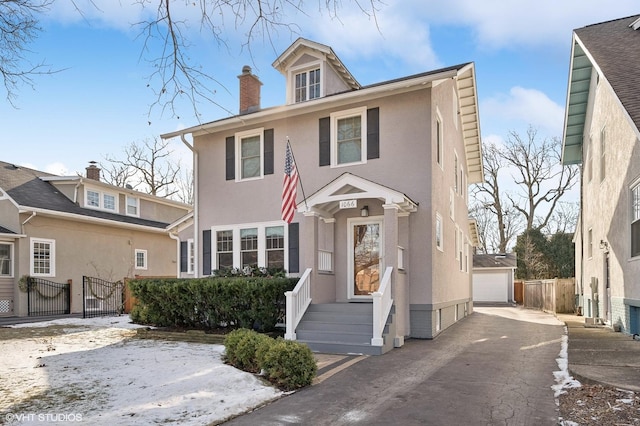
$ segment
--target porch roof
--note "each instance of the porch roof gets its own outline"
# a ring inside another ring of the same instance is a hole
[[[369,199],[380,199],[384,204],[397,206],[400,212],[407,213],[416,212],[418,204],[402,193],[388,187],[350,173],[345,173],[332,181],[298,204],[298,211],[302,213],[310,212],[314,212],[324,217],[332,217],[336,212],[340,210],[340,201],[348,200]]]

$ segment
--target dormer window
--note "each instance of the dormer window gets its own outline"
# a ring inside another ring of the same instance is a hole
[[[320,67],[295,74],[294,83],[295,85],[294,90],[296,103],[318,98],[321,96],[320,83]]]
[[[87,188],[85,192],[85,206],[89,208],[104,210],[115,212],[118,210],[117,197],[115,193],[111,193],[88,188]]]

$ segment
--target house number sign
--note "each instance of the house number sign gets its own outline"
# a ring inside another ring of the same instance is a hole
[[[340,209],[344,209],[357,208],[357,200],[341,200],[340,203]]]

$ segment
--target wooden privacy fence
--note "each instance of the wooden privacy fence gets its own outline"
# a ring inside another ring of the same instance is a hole
[[[526,308],[540,309],[547,312],[558,313],[575,313],[575,278],[568,278],[566,279],[556,279],[546,280],[524,281],[523,304]]]

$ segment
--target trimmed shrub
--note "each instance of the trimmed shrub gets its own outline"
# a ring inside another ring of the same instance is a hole
[[[138,300],[131,315],[134,322],[165,327],[178,327],[203,329],[224,328],[247,328],[262,331],[274,331],[278,323],[283,321],[285,302],[284,292],[294,289],[297,279],[278,277],[215,277],[191,279],[138,279],[129,281],[129,287],[132,295]]]
[[[275,340],[269,336],[255,332],[251,332],[244,335],[238,343],[235,352],[235,356],[237,360],[236,367],[248,372],[257,373],[261,371],[261,363],[258,356],[260,354],[261,359],[264,359],[264,355],[271,347]]]
[[[248,334],[253,333],[257,333],[252,330],[240,328],[232,331],[226,335],[224,340],[225,352],[223,359],[226,362],[234,366],[239,368],[238,365],[237,349],[240,343]]]
[[[264,355],[262,366],[266,373],[269,380],[281,389],[288,391],[293,390],[310,385],[316,375],[317,369],[317,365],[312,353],[308,346],[298,342],[286,340],[279,338],[272,344],[270,348]]]

